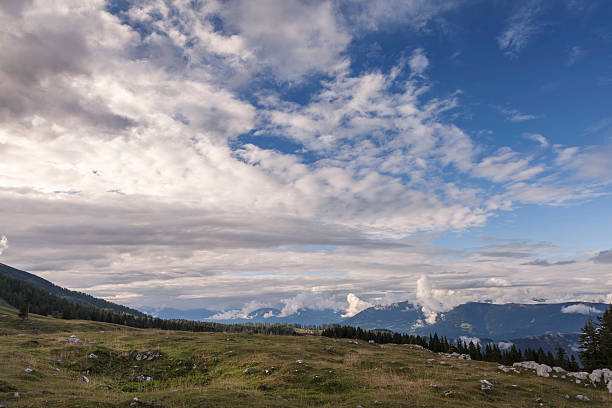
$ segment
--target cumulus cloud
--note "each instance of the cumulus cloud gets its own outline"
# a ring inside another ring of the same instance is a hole
[[[425,54],[423,48],[419,48],[414,50],[408,61],[411,71],[415,74],[422,74],[426,70],[429,65],[429,61]]]
[[[0,239],[0,256],[8,247],[8,240],[6,236],[2,235]]]
[[[342,314],[342,317],[351,317],[364,310],[368,308],[374,306],[370,303],[359,299],[354,293],[349,293],[347,296],[347,300],[348,306],[344,314]]]
[[[453,290],[449,290],[435,289],[426,275],[421,275],[417,282],[416,293],[416,299],[417,305],[421,307],[422,311],[426,317],[426,322],[429,324],[435,324],[438,313],[446,311],[461,303],[461,301],[455,296],[457,292]]]
[[[604,312],[594,307],[583,304],[577,304],[573,305],[562,307],[561,312],[567,314],[584,314],[582,315],[600,314]]]
[[[280,300],[284,305],[281,310],[280,316],[287,316],[295,314],[301,309],[322,310],[341,310],[343,305],[328,294],[319,292],[315,288],[309,292],[303,292],[298,294],[294,297]]]

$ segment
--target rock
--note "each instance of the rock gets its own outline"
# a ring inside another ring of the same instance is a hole
[[[541,397],[537,397],[539,398],[536,398],[535,402],[540,403],[544,402],[543,401],[543,399]]]
[[[588,372],[569,372],[571,373],[566,374],[571,377],[574,377],[581,380],[585,380],[588,378],[589,374]]]
[[[549,377],[552,369],[550,366],[544,364],[540,364],[536,369],[536,372],[537,376],[544,377]]]
[[[589,400],[591,399],[586,396],[582,395],[578,394],[580,395],[576,395],[576,398],[583,401],[591,401]]]
[[[27,373],[31,373],[34,371],[30,368],[26,368],[24,371]]]
[[[139,375],[136,377],[139,382],[148,382],[152,380],[151,376]]]
[[[520,373],[520,371],[513,367],[508,367],[503,365],[499,365],[501,366],[497,366],[499,367],[497,368],[505,373],[512,372],[516,373]]]
[[[377,343],[373,340],[369,340],[369,342],[367,343],[371,344],[375,344]]]
[[[56,367],[53,367],[52,369],[58,372],[60,371],[60,369]]]
[[[73,334],[66,340],[71,343],[80,343],[81,341],[77,336]]]
[[[570,399],[570,396],[567,394],[565,394],[564,397],[566,399]]]
[[[295,361],[297,362],[295,363],[299,364],[303,364],[305,362],[303,360],[299,359]]]
[[[430,383],[429,387],[432,388],[437,388],[438,386],[436,384]]]
[[[577,379],[575,380],[576,384],[580,384],[581,382],[581,380]]]
[[[551,369],[557,373],[567,372],[563,368],[555,366]]]
[[[485,379],[479,381],[481,382],[480,389],[482,391],[490,391],[493,385],[492,383]]]
[[[607,384],[612,381],[612,371],[609,369],[605,368],[603,369],[595,369],[590,375],[589,373],[589,378],[593,383],[597,383],[601,381],[605,384]]]
[[[82,377],[86,384],[87,382],[87,384],[91,381],[87,378],[89,377],[83,376]]]
[[[20,394],[18,392],[14,392],[13,396],[16,398],[19,398],[20,396]]]
[[[440,363],[438,364],[443,365],[447,365],[449,364],[445,361],[440,361]]]
[[[98,356],[96,354],[92,353],[90,354],[89,354],[88,358],[93,359],[98,359]]]
[[[444,392],[444,396],[448,396],[447,397],[455,394],[456,392],[452,390],[447,390]]]
[[[245,374],[249,373],[249,368],[245,368],[243,371],[244,375]]]

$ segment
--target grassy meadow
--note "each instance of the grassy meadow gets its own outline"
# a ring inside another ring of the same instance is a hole
[[[323,407],[612,407],[612,393],[568,380],[536,377],[531,370],[518,374],[501,372],[494,363],[457,360],[407,346],[355,344],[345,339],[332,339],[312,335],[294,336],[274,336],[214,333],[198,333],[137,329],[97,322],[58,319],[33,315],[25,322],[18,318],[16,309],[0,305],[0,407]],[[483,378],[494,384],[489,391],[480,391]],[[574,397],[579,394],[587,396],[591,401],[581,401]],[[76,343],[67,341],[72,334],[82,341]]]

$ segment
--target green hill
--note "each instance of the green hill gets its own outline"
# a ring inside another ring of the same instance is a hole
[[[455,359],[409,346],[379,345],[311,335],[297,336],[252,335],[241,333],[196,333],[132,328],[106,323],[76,320],[65,320],[33,315],[25,322],[18,318],[15,308],[0,307],[0,405],[15,407],[295,407],[521,407],[611,407],[612,395],[603,390],[559,378],[540,378],[528,369],[519,373],[504,373],[497,368],[497,364]],[[481,391],[481,379],[493,383],[491,390]],[[586,395],[591,401],[587,403],[577,399],[575,395]],[[73,335],[80,340],[67,341]]]
[[[0,275],[6,276],[23,281],[35,287],[49,292],[56,295],[67,299],[68,301],[84,305],[92,306],[105,309],[110,309],[118,312],[131,314],[137,316],[144,316],[144,313],[132,308],[110,302],[84,293],[63,288],[52,283],[38,276],[0,263]]]

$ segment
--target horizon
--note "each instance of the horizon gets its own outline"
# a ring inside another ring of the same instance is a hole
[[[301,309],[334,310],[350,317],[369,307],[409,301],[431,317],[468,302],[517,303],[612,302],[612,55],[611,2],[532,0],[505,3],[476,0],[347,1],[225,1],[61,0],[52,6],[40,0],[10,0],[0,4],[0,45],[4,51],[0,70],[0,262],[40,276],[56,284],[134,308],[170,307],[182,310],[204,308],[240,316],[267,306],[288,314]]]

